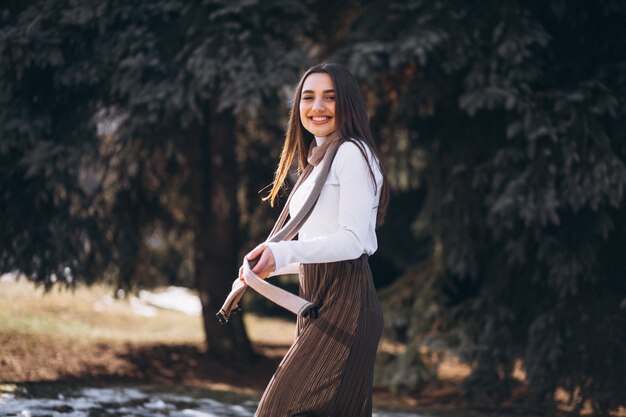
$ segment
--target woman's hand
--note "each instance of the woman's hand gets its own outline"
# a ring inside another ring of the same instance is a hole
[[[251,261],[255,260],[257,261],[252,270],[257,275],[262,278],[267,278],[271,272],[275,271],[275,261],[271,249],[266,245],[268,244],[263,243],[258,246],[246,255],[246,260]]]

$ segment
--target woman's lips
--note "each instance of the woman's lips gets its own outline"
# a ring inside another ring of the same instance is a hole
[[[317,125],[324,124],[330,121],[332,117],[328,116],[311,116],[309,118],[312,123]]]

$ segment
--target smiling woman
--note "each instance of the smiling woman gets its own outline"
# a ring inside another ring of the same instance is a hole
[[[300,296],[319,307],[319,318],[298,317],[296,339],[266,389],[256,413],[257,417],[327,416],[372,416],[372,403],[373,366],[382,329],[382,314],[373,283],[367,257],[377,250],[376,226],[382,223],[388,200],[384,169],[370,132],[364,100],[357,82],[346,68],[337,64],[323,64],[310,68],[303,76],[296,90],[284,146],[272,189],[267,198],[273,204],[294,158],[298,159],[301,176],[287,203],[291,218],[316,202],[298,231],[297,240],[267,241],[259,245],[245,257],[250,261],[255,261],[253,272],[262,277],[287,273],[299,273]],[[330,168],[319,162],[330,161]],[[279,221],[274,230],[282,228]]]

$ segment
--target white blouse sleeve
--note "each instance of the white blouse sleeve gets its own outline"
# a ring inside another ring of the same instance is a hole
[[[339,182],[338,221],[339,229],[327,235],[307,240],[298,240],[275,242],[269,243],[269,247],[272,251],[277,270],[290,263],[324,263],[355,259],[364,253],[364,242],[367,235],[373,208],[377,206],[379,194],[376,192],[379,187],[373,183],[368,163],[357,146],[350,142],[346,142],[340,146],[333,162],[333,167]],[[375,164],[372,168],[378,173]]]
[[[282,275],[295,274],[299,274],[299,270],[300,264],[299,262],[293,262],[295,263],[291,263],[284,266],[279,269],[278,268],[274,271],[269,274],[270,277],[275,276]]]

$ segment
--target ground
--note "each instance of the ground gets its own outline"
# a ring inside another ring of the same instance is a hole
[[[167,310],[147,311],[134,300],[111,298],[112,290],[105,286],[83,287],[74,291],[54,290],[47,294],[24,281],[14,282],[0,281],[0,359],[0,383],[24,383],[53,382],[98,385],[133,383],[149,383],[193,386],[239,393],[259,397],[293,338],[295,325],[290,320],[245,315],[246,326],[259,358],[252,365],[244,365],[211,359],[206,353],[200,317]],[[521,407],[519,403],[504,404],[496,409],[465,402],[461,397],[460,382],[469,369],[452,358],[439,366],[439,379],[418,391],[398,397],[379,387],[375,389],[374,406],[400,410],[418,410],[424,413],[467,416],[478,415],[541,415],[536,411]],[[521,383],[517,390],[522,397],[525,387]]]

